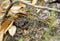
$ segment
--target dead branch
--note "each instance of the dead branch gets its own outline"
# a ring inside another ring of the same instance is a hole
[[[34,5],[25,1],[20,0],[15,2],[21,2],[27,5],[33,6],[33,7],[41,9],[53,10],[54,11],[60,12],[60,10],[55,8],[51,8],[43,6],[40,6]]]

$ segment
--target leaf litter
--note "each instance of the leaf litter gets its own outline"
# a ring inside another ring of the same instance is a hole
[[[0,23],[0,33],[2,36],[0,40],[3,41],[1,40],[6,41],[59,41],[58,38],[58,37],[60,34],[59,35],[60,31],[60,27],[59,29],[60,25],[59,27],[60,22],[59,19],[60,21],[59,14],[60,12],[58,8],[60,8],[58,5],[59,3],[60,5],[60,3],[56,2],[58,3],[54,3],[50,4],[48,3],[52,0],[23,0],[23,2],[19,0],[18,1],[16,0],[1,0],[0,3],[0,9],[1,7],[0,12],[0,17],[1,15],[0,20],[1,20]],[[40,8],[41,5],[43,8]],[[44,8],[44,7],[48,7],[49,8]],[[11,25],[12,20],[13,22]],[[34,7],[35,6],[37,7]],[[51,9],[52,8],[54,9]],[[8,28],[10,29],[7,29]],[[4,32],[1,32],[2,31]],[[49,34],[46,34],[47,33]]]

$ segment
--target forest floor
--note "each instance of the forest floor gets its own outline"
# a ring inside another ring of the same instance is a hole
[[[2,40],[5,41],[60,41],[60,3],[57,3],[59,2],[48,4],[54,0],[0,0],[0,22],[1,26],[0,24],[1,27],[0,32],[3,31],[3,33],[4,31]],[[19,18],[16,18],[16,14],[18,17]],[[13,21],[13,23],[12,22],[11,22],[9,21]],[[11,23],[12,23],[12,25],[10,25]],[[4,17],[5,16],[7,17]],[[14,19],[15,18],[17,19]],[[8,28],[10,29],[7,29]]]

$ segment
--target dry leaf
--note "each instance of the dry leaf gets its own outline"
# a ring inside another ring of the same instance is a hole
[[[13,22],[11,22],[11,24],[9,25],[10,22],[9,23],[7,23],[8,21],[6,21],[3,23],[3,25],[0,25],[1,27],[0,27],[0,41],[2,41],[4,33],[6,33],[6,32],[10,27],[12,25]],[[6,23],[7,23],[7,24]],[[6,25],[5,25],[6,24]]]
[[[12,26],[13,22],[14,21],[12,21],[5,31],[4,33],[8,32],[7,31],[7,29],[8,31],[11,26]]]
[[[9,30],[8,30],[10,35],[13,36],[14,36],[14,35],[16,31],[16,26],[11,26]]]
[[[4,30],[5,33],[8,29],[9,27],[10,29],[10,27],[13,23],[14,19],[19,18],[17,16],[13,17],[15,16],[12,16],[7,19],[5,19],[1,26],[1,27],[0,31]]]
[[[10,22],[9,19],[8,19],[2,23],[0,31],[4,30],[4,33],[10,25],[11,24],[13,23],[13,20],[10,19]]]
[[[9,18],[5,20],[2,24],[3,25],[0,25],[1,26],[0,31],[0,36],[1,34],[0,39],[0,41],[2,41],[2,40],[4,33],[6,33],[7,30],[12,26],[14,19],[17,19],[15,18],[17,17],[13,18],[14,17],[9,17]]]

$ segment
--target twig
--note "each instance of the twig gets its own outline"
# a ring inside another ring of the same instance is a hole
[[[32,6],[36,8],[43,9],[51,10],[55,11],[60,12],[60,10],[55,8],[51,8],[43,6],[40,6],[34,5],[25,1],[20,0],[18,1],[28,5]]]
[[[9,7],[8,7],[4,16],[4,19],[6,17],[9,12],[11,8],[16,2],[12,3],[14,2],[12,2]]]
[[[34,5],[25,1],[20,0],[18,1],[12,2],[12,3],[8,8],[5,14],[7,15],[11,7],[16,3],[21,2],[27,5],[33,6],[33,7],[41,9],[53,10],[54,11],[60,12],[60,10],[53,8],[46,7],[44,6],[40,6]]]

